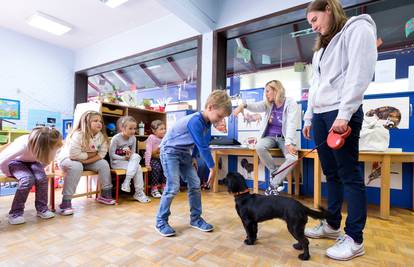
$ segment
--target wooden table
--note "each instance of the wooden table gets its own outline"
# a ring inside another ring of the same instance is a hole
[[[257,154],[255,149],[251,149],[246,147],[212,147],[211,149],[213,157],[215,164],[215,173],[218,174],[218,163],[220,155],[235,156],[249,156],[253,157],[253,192],[258,193],[259,186],[258,185],[258,180],[259,182],[258,176],[259,158]],[[300,177],[300,163],[295,167],[294,171],[295,183],[295,195],[299,195]],[[282,157],[284,156],[280,149],[270,149],[271,156]],[[288,174],[288,193],[292,195],[292,174]],[[213,185],[213,192],[218,192],[218,179],[215,179]]]
[[[414,152],[375,152],[361,151],[359,154],[359,161],[364,162],[381,162],[381,176],[380,199],[380,217],[384,219],[388,219],[390,214],[390,190],[391,168],[391,162],[406,163],[414,163]],[[318,207],[321,202],[321,164],[316,151],[305,156],[305,158],[310,158],[314,159],[314,207]],[[303,152],[310,151],[308,150],[300,150]],[[414,199],[414,193],[413,196]]]

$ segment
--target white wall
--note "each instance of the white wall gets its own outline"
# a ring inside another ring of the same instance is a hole
[[[221,3],[221,10],[218,15],[217,28],[221,28],[229,26],[252,19],[270,14],[293,7],[306,3],[311,2],[308,0],[291,0],[287,1],[265,0],[254,1],[250,0],[226,0]]]
[[[121,33],[96,44],[76,51],[76,56],[75,69],[76,71],[85,69],[113,61],[142,52],[198,35],[200,34],[174,15],[169,15],[153,22],[126,32]]]
[[[73,70],[74,62],[74,53],[70,50],[59,47],[0,27],[0,38],[1,42],[0,57],[1,61],[0,68],[0,97],[5,98],[20,100],[21,110],[21,121],[16,121],[19,128],[26,129],[27,127],[28,109],[34,109],[45,110],[62,113],[62,117],[68,118],[72,116],[73,110],[74,86],[74,74]],[[10,124],[4,123],[4,127]]]

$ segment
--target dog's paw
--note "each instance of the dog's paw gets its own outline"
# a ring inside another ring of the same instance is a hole
[[[295,248],[297,250],[303,250],[303,248],[302,244],[298,243],[294,243],[296,244],[293,244],[293,248]]]
[[[308,254],[303,253],[301,254],[297,257],[301,260],[306,261],[310,259],[310,255]]]
[[[256,240],[248,239],[248,238],[244,240],[244,243],[247,245],[254,245],[255,241]]]

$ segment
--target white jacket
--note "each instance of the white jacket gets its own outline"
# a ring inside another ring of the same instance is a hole
[[[286,98],[283,110],[282,127],[282,133],[285,138],[285,144],[297,145],[298,144],[296,136],[296,131],[300,116],[299,106],[294,99],[286,97]],[[265,117],[261,125],[260,134],[259,136],[262,137],[264,136],[266,128],[267,128],[270,115],[274,104],[269,107],[264,100],[256,103],[246,103],[246,109],[250,111],[257,112],[265,112]]]
[[[375,66],[377,58],[376,37],[376,25],[369,15],[364,14],[350,18],[346,23],[340,32],[335,35],[325,49],[321,49],[314,53],[312,64],[313,70],[313,75],[311,85],[309,92],[308,105],[304,118],[305,126],[309,126],[314,113],[321,113],[338,110],[337,119],[349,120],[362,103],[364,93],[372,79],[375,71]]]

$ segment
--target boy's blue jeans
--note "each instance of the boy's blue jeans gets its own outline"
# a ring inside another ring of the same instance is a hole
[[[162,195],[159,209],[156,220],[157,220],[157,225],[168,222],[168,218],[171,213],[170,208],[173,199],[179,191],[180,185],[180,176],[187,183],[188,189],[188,196],[190,208],[190,217],[192,222],[200,218],[202,211],[200,184],[200,180],[195,169],[192,165],[192,158],[191,154],[177,151],[173,153],[161,153],[160,157],[166,179],[166,187]]]

